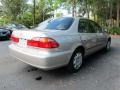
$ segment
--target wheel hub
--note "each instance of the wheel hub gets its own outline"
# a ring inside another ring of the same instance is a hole
[[[82,54],[81,53],[77,53],[74,58],[73,64],[75,69],[79,69],[82,63]]]

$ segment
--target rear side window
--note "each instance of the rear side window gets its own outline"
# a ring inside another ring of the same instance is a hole
[[[84,21],[79,21],[78,30],[78,32],[82,33],[86,33],[88,30],[88,24]]]
[[[51,21],[49,23],[46,28],[46,29],[53,30],[65,30],[69,29],[72,24],[74,20],[73,18],[69,17],[61,17],[63,18],[58,18]]]
[[[93,25],[88,21],[90,20],[80,20],[79,23],[78,28],[78,32],[83,33],[95,33],[95,28],[94,30]]]

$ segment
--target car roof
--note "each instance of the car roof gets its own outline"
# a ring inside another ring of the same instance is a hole
[[[83,17],[73,17],[76,19],[86,20],[90,20],[90,19]]]

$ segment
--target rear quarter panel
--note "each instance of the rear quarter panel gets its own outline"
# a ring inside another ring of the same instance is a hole
[[[59,46],[56,50],[61,52],[65,51],[69,51],[73,52],[77,47],[77,46],[81,45],[80,40],[80,35],[78,33],[74,33],[66,32],[68,33],[64,32],[62,33],[64,34],[59,34],[61,33],[54,35],[47,35],[50,37],[56,40],[59,44]]]

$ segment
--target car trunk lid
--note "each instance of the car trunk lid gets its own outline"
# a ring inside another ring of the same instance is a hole
[[[57,35],[64,34],[62,32],[64,31],[53,30],[49,31],[51,30],[43,30],[45,31],[41,30],[42,31],[38,30],[40,31],[36,30],[23,30],[25,31],[21,30],[22,31],[18,30],[20,31],[14,31],[12,35],[13,36],[13,40],[16,41],[17,41],[16,44],[22,47],[27,47],[28,45],[28,41],[32,40],[36,38],[38,38],[42,39],[40,38],[44,39],[48,38],[46,39],[51,41],[46,43],[51,43],[52,40],[52,45],[54,42],[54,46],[57,45],[58,47],[56,40],[55,39],[57,38],[54,38],[59,36]],[[19,42],[18,40],[19,38]]]

